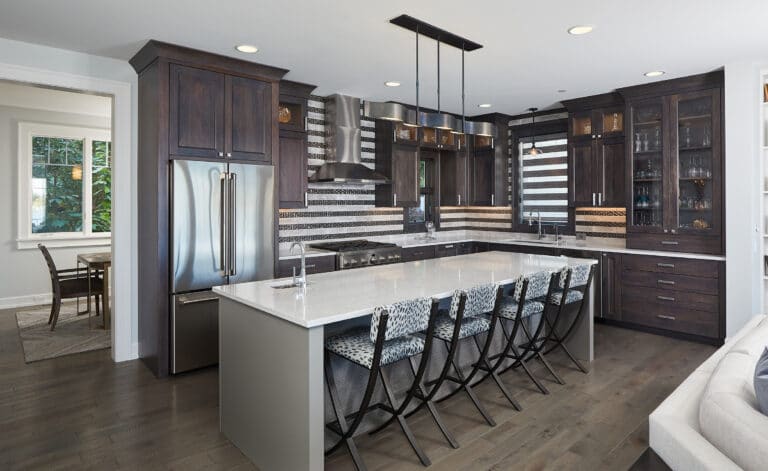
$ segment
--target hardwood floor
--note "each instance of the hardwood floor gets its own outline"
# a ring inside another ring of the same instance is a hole
[[[0,442],[0,469],[253,469],[249,462],[218,430],[218,389],[216,368],[158,381],[139,361],[112,364],[108,350],[79,354],[25,365],[12,311],[0,311]],[[715,348],[598,324],[596,329],[596,359],[591,374],[584,375],[566,365],[562,356],[554,355],[550,358],[567,383],[564,387],[547,380],[551,395],[543,396],[516,371],[507,372],[503,377],[525,409],[515,413],[492,383],[481,384],[476,390],[499,425],[489,428],[462,394],[437,405],[462,448],[450,450],[429,417],[420,411],[410,421],[416,436],[432,460],[431,470],[482,469],[628,469],[647,448],[647,415]],[[362,436],[357,443],[369,469],[423,470],[399,430],[392,426],[374,437]],[[348,455],[341,450],[327,459],[327,470],[354,469]]]

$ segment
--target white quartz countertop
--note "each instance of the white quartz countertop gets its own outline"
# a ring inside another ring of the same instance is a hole
[[[277,289],[272,286],[288,283],[291,279],[261,281],[220,286],[214,288],[215,293],[306,328],[311,328],[371,314],[375,307],[420,297],[448,298],[456,289],[468,288],[480,284],[494,282],[506,284],[514,282],[519,275],[547,271],[556,271],[567,265],[595,264],[596,260],[491,251],[482,253],[332,272],[308,275],[308,284],[305,289],[291,288]]]
[[[482,242],[502,244],[507,245],[555,248],[555,245],[535,243],[535,235],[527,233],[493,232],[487,231],[437,231],[433,240],[425,240],[422,234],[408,234],[374,237],[368,240],[393,243],[405,248],[467,242]],[[627,248],[625,240],[617,238],[603,238],[589,237],[585,240],[578,240],[573,236],[564,236],[558,249],[564,249],[657,256],[718,261],[725,261],[725,256],[678,252],[657,251]],[[315,249],[307,247],[307,257],[335,254],[335,252]],[[299,254],[290,254],[282,249],[278,255],[281,260],[297,258]]]

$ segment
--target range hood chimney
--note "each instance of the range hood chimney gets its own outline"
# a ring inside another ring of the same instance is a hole
[[[360,98],[336,94],[329,97],[326,106],[325,128],[326,132],[326,161],[310,179],[310,182],[321,183],[366,184],[388,183],[387,178],[362,164],[361,157]]]

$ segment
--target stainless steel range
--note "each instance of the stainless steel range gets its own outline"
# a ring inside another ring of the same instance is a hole
[[[310,247],[337,252],[336,263],[336,270],[340,270],[370,266],[387,264],[400,262],[401,258],[401,249],[398,245],[390,243],[383,243],[364,240],[351,240],[345,241],[311,244]]]

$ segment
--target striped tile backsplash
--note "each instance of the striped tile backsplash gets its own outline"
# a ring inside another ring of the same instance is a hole
[[[585,232],[588,236],[597,237],[626,238],[626,208],[606,208],[584,207],[575,209],[575,228],[576,232]]]
[[[509,231],[511,231],[511,208],[507,207],[440,207],[440,231],[459,230]]]

